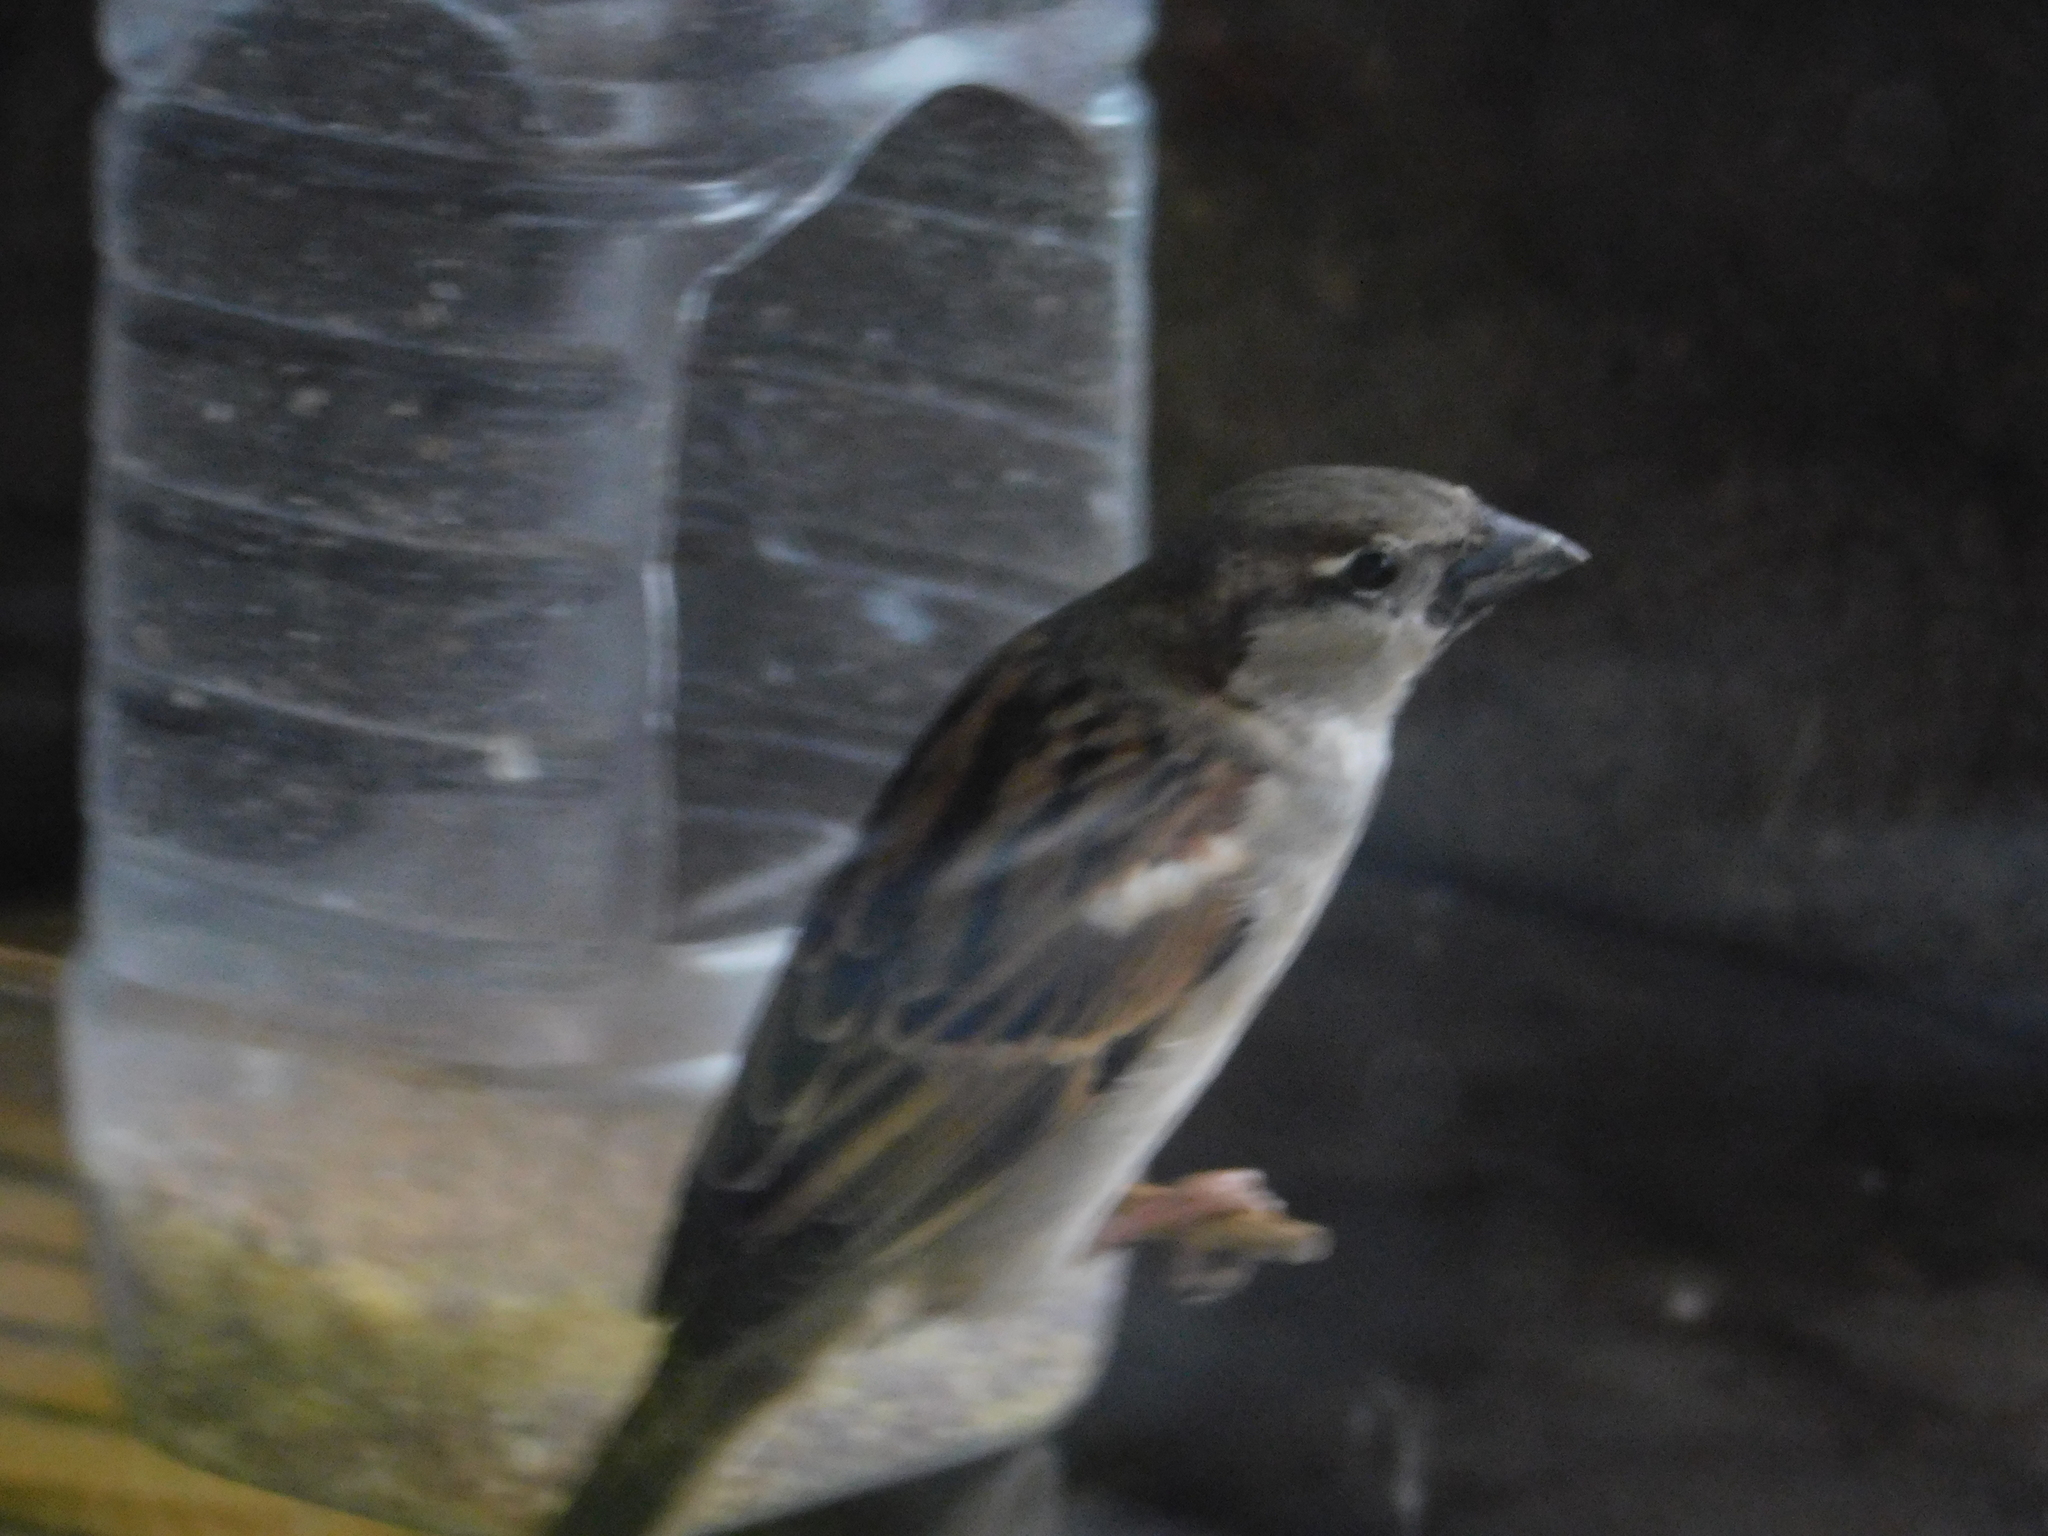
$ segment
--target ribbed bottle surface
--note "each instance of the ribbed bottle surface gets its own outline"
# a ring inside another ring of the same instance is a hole
[[[1127,71],[1148,19],[1134,0],[713,0],[112,0],[102,19],[119,90],[102,123],[87,928],[66,985],[69,1126],[93,1193],[109,1330],[137,1427],[167,1450],[227,1475],[429,1530],[503,1536],[539,1528],[645,1371],[661,1330],[639,1306],[679,1177],[798,916],[896,757],[969,667],[1022,624],[1129,563],[1139,545],[1146,108]],[[1007,1304],[852,1343],[736,1446],[671,1531],[726,1527],[976,1454],[1045,1428],[1088,1390],[1114,1321],[1119,1261],[1083,1258]]]
[[[82,964],[115,979],[447,1059],[503,1066],[604,1066],[688,1055],[699,975],[757,964],[836,858],[887,767],[969,664],[1025,621],[1119,569],[1137,549],[1143,106],[1122,72],[1144,22],[1136,5],[444,5],[269,0],[256,5],[114,7],[107,46],[124,86],[103,122],[89,926]]]

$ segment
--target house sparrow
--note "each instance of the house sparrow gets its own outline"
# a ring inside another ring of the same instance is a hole
[[[1430,660],[1501,597],[1585,558],[1569,540],[1488,509],[1470,490],[1399,470],[1329,467],[1276,471],[1241,485],[1133,570],[1020,633],[969,677],[879,796],[854,855],[821,892],[687,1184],[654,1305],[675,1322],[663,1359],[555,1527],[555,1536],[636,1536],[729,1436],[851,1328],[883,1285],[925,1296],[928,1309],[974,1304],[1085,1257],[1153,1153],[1211,1079],[1309,931],[1355,846],[1385,773],[1394,718]]]

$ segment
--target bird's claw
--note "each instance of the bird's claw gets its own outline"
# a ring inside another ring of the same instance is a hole
[[[1151,1242],[1171,1244],[1168,1285],[1184,1302],[1202,1303],[1218,1301],[1244,1287],[1262,1262],[1303,1263],[1324,1259],[1332,1248],[1329,1229],[1286,1216],[1286,1203],[1272,1192],[1261,1172],[1250,1169],[1230,1169],[1192,1174],[1169,1185],[1135,1184],[1097,1235],[1097,1251]]]

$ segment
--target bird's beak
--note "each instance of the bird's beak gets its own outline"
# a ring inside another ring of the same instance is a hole
[[[1429,619],[1456,631],[1469,627],[1502,599],[1525,587],[1566,572],[1588,559],[1587,551],[1562,535],[1489,508],[1481,509],[1487,542],[1452,563],[1445,571],[1429,610]]]

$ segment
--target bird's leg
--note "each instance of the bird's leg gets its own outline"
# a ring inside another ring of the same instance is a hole
[[[1287,1217],[1285,1202],[1272,1192],[1261,1172],[1250,1169],[1229,1169],[1191,1174],[1169,1185],[1135,1184],[1097,1235],[1097,1251],[1153,1241],[1172,1245],[1168,1284],[1186,1302],[1216,1301],[1242,1288],[1262,1262],[1306,1263],[1328,1256],[1332,1236],[1325,1227]]]
[[[1096,1248],[1104,1250],[1180,1235],[1201,1222],[1244,1214],[1261,1215],[1284,1212],[1285,1203],[1272,1193],[1262,1172],[1254,1169],[1220,1169],[1188,1175],[1169,1185],[1138,1183],[1127,1192],[1098,1235]]]

